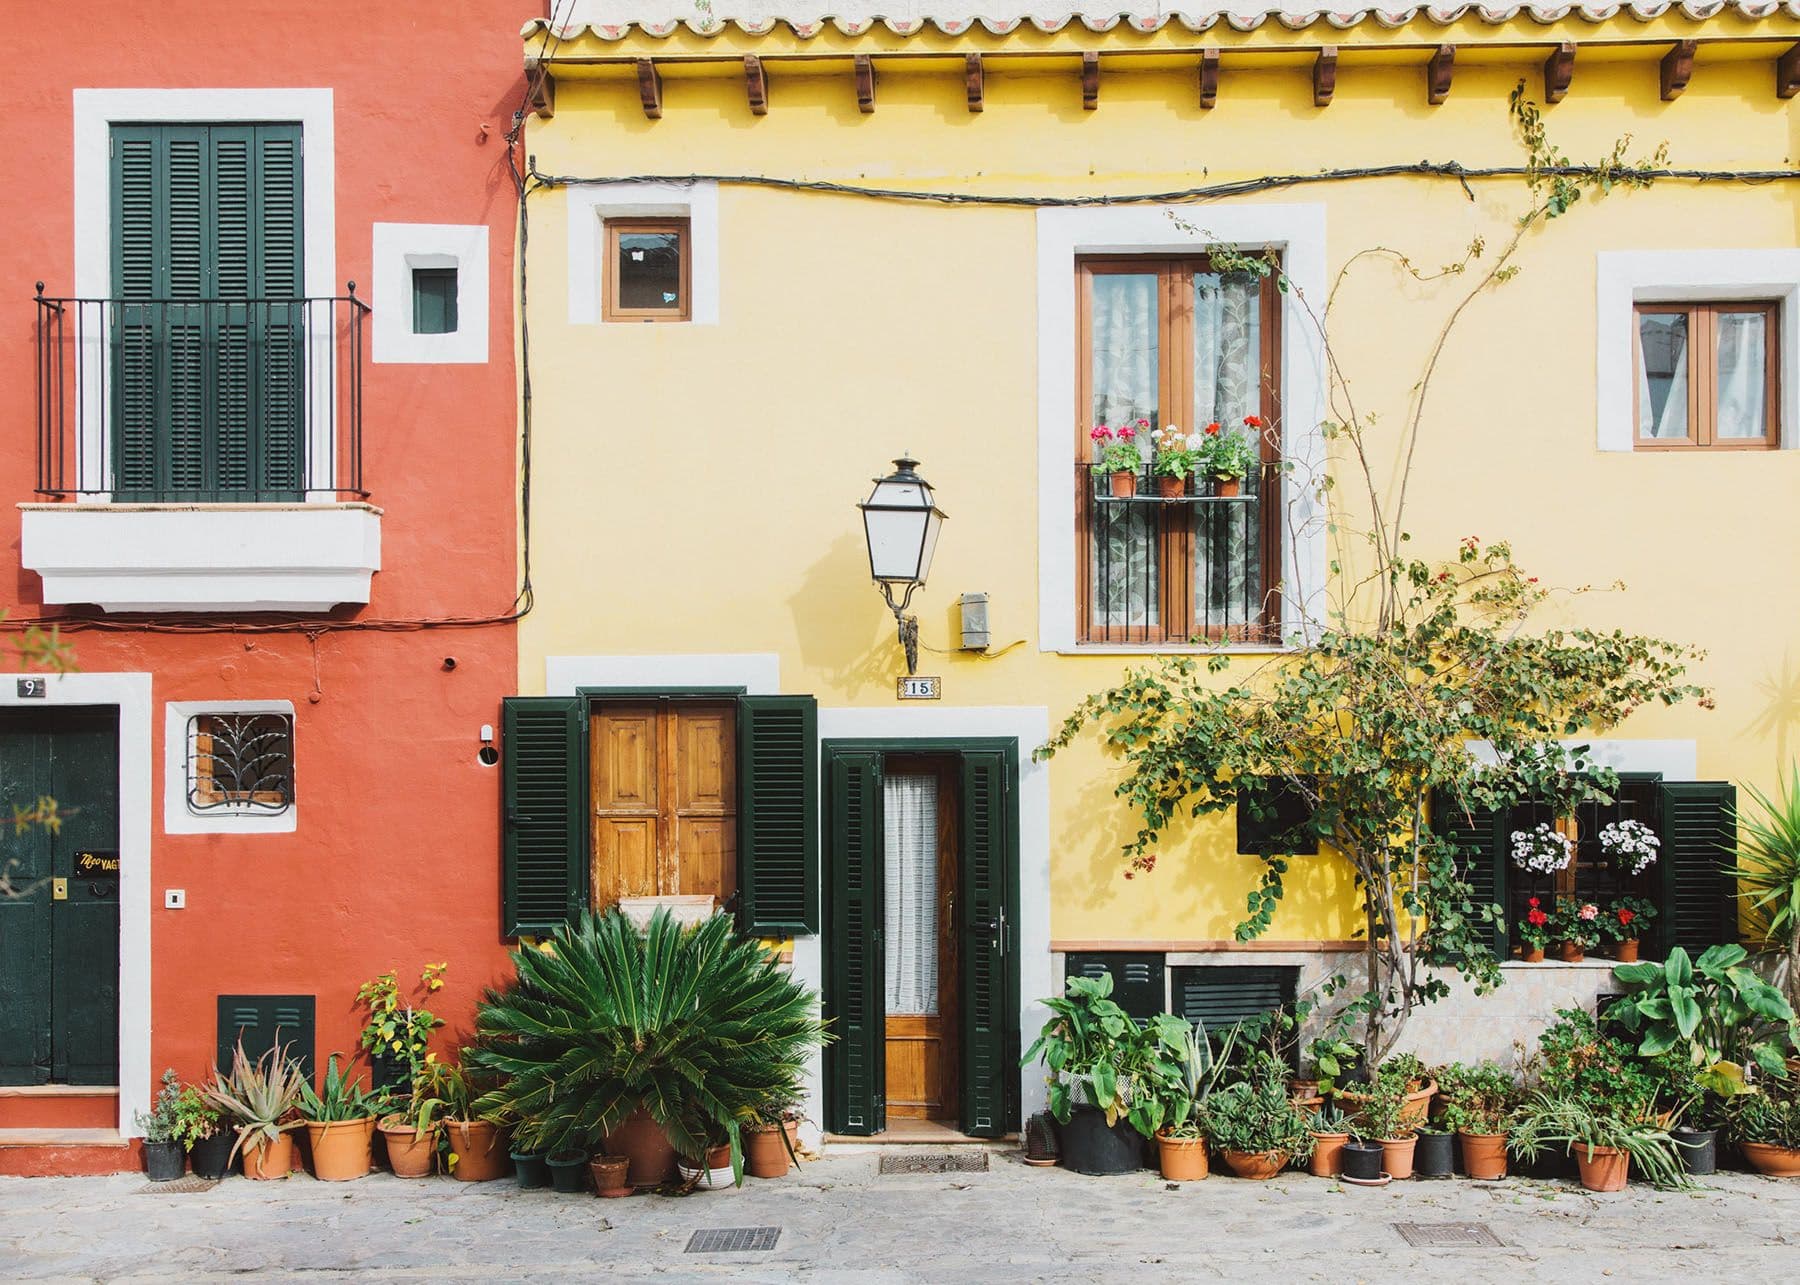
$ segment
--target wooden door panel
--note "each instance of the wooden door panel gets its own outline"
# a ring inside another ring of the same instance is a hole
[[[656,712],[653,707],[604,709],[596,716],[593,766],[594,806],[598,812],[655,811],[658,805],[658,733]]]
[[[936,904],[933,931],[937,954],[937,990],[935,1012],[928,1014],[888,1014],[885,1025],[889,1112],[898,1117],[951,1121],[957,1118],[959,973],[953,910],[958,887],[958,777],[954,760],[941,757],[890,755],[885,766],[890,774],[929,774],[935,785]]]
[[[680,811],[702,810],[728,812],[733,811],[735,799],[735,773],[734,769],[735,732],[731,710],[715,707],[707,709],[675,711],[676,726],[674,776],[676,808]]]
[[[944,1026],[941,1017],[920,1015],[890,1015],[886,1022],[887,1113],[893,1118],[942,1119],[954,1115],[954,1105],[946,1101],[943,1078]]]
[[[683,895],[711,895],[722,902],[735,888],[736,865],[735,860],[736,825],[734,819],[684,817],[677,820],[677,839],[679,892]]]
[[[630,819],[599,819],[596,824],[593,882],[597,907],[610,906],[621,897],[651,896],[657,894],[657,823],[655,817]]]

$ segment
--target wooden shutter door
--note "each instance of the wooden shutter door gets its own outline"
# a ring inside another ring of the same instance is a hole
[[[961,1121],[963,1131],[970,1136],[999,1136],[1007,1131],[1011,1088],[1018,1074],[1016,1059],[1009,1055],[1009,1036],[1017,1018],[1009,981],[1009,940],[1015,935],[1009,898],[1011,836],[1008,762],[1004,753],[970,751],[962,756],[963,867],[960,903],[963,980],[963,1075]]]
[[[783,937],[818,932],[818,779],[817,704],[811,696],[743,696],[738,701],[738,847],[743,931],[753,935]]]
[[[1739,940],[1736,883],[1729,873],[1736,845],[1735,786],[1726,782],[1665,782],[1660,785],[1662,897],[1659,937],[1664,950],[1679,944],[1695,957],[1710,945]]]
[[[1499,922],[1492,927],[1488,942],[1497,959],[1504,961],[1510,956],[1511,947],[1509,929],[1511,907],[1507,892],[1507,841],[1505,816],[1487,808],[1466,809],[1449,796],[1434,792],[1431,801],[1432,829],[1458,850],[1458,871],[1470,886],[1474,903],[1500,905],[1502,912]]]
[[[503,788],[503,933],[508,936],[549,933],[585,902],[584,848],[586,765],[585,698],[575,697],[513,697],[503,700],[502,784]]]
[[[836,1039],[826,1049],[828,1128],[837,1133],[867,1135],[885,1130],[884,892],[881,757],[877,752],[834,752],[827,765],[827,805],[829,814],[830,970],[824,1010]]]

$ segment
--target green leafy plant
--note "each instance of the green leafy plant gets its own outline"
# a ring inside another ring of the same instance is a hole
[[[1727,1133],[1736,1142],[1758,1143],[1792,1149],[1800,1149],[1800,1091],[1792,1084],[1770,1084],[1763,1092],[1738,1095],[1725,1104]]]
[[[327,1067],[316,1092],[311,1084],[302,1083],[300,1107],[306,1121],[318,1123],[364,1120],[379,1115],[383,1095],[365,1089],[360,1082],[340,1073],[338,1066],[339,1052],[328,1055]]]
[[[1258,1054],[1249,1077],[1221,1087],[1209,1096],[1201,1120],[1206,1135],[1218,1149],[1248,1153],[1284,1152],[1292,1160],[1306,1160],[1313,1150],[1312,1119],[1295,1104],[1288,1090],[1286,1068],[1265,1054]]]
[[[1446,1131],[1489,1136],[1505,1133],[1508,1119],[1518,1104],[1522,1095],[1520,1083],[1510,1072],[1490,1061],[1477,1065],[1451,1064],[1437,1068],[1435,1074],[1443,1107],[1440,1118],[1441,1125]]]
[[[173,1068],[164,1071],[150,1113],[134,1112],[134,1123],[148,1143],[178,1143],[189,1152],[197,1142],[211,1136],[217,1126],[219,1114],[199,1088],[181,1084]]]
[[[1397,1077],[1377,1075],[1357,1102],[1358,1132],[1362,1137],[1379,1141],[1399,1140],[1413,1136],[1417,1129],[1417,1123],[1407,1118],[1407,1082]]]
[[[1041,1059],[1048,1071],[1047,1107],[1060,1124],[1067,1124],[1076,1105],[1091,1105],[1105,1112],[1109,1127],[1129,1111],[1132,1098],[1131,1068],[1138,1059],[1139,1027],[1111,997],[1114,983],[1109,973],[1094,977],[1068,977],[1064,996],[1043,1000],[1052,1015],[1022,1059],[1022,1065]]]
[[[1116,427],[1099,425],[1090,430],[1089,435],[1095,453],[1092,468],[1095,473],[1136,472],[1143,466],[1143,453],[1137,439],[1150,433],[1150,422],[1146,419],[1139,419],[1135,423]]]
[[[809,1053],[825,1039],[814,992],[800,985],[762,945],[738,936],[732,916],[718,914],[688,930],[660,909],[642,933],[618,910],[584,914],[557,929],[547,949],[521,948],[512,953],[516,979],[488,992],[477,1013],[477,1040],[465,1053],[472,1067],[494,1074],[500,1082],[475,1102],[477,1110],[517,1120],[515,1136],[520,1146],[547,1153],[591,1145],[640,1108],[648,1112],[681,1155],[702,1155],[708,1135],[722,1132],[731,1144],[734,1173],[742,1177],[741,1127],[772,1101],[797,1090]]]
[[[367,1010],[369,1015],[360,1036],[360,1046],[371,1059],[382,1057],[394,1059],[404,1066],[408,1083],[417,1076],[428,1052],[431,1033],[444,1023],[430,1011],[416,1004],[401,991],[396,972],[390,971],[362,985],[356,995],[356,1003]],[[417,988],[422,999],[442,989],[447,962],[424,965]]]
[[[1741,840],[1733,873],[1756,942],[1779,956],[1777,980],[1783,987],[1791,1007],[1800,1012],[1800,765],[1791,765],[1776,795],[1771,798],[1747,782],[1743,787],[1756,809],[1739,817]]]
[[[1212,1092],[1232,1070],[1232,1055],[1240,1034],[1237,1026],[1227,1028],[1216,1052],[1203,1025],[1164,1012],[1151,1018],[1140,1030],[1136,1048],[1127,1054],[1126,1064],[1134,1068],[1134,1091],[1127,1116],[1135,1128],[1148,1138],[1165,1129],[1172,1138],[1192,1138],[1199,1135],[1198,1119]]]
[[[1555,1148],[1593,1160],[1595,1148],[1613,1148],[1627,1153],[1638,1174],[1662,1189],[1677,1189],[1691,1186],[1669,1133],[1658,1125],[1640,1118],[1623,1117],[1581,1096],[1544,1089],[1533,1091],[1516,1111],[1507,1130],[1509,1150],[1528,1162],[1536,1160],[1545,1148]]]
[[[1746,967],[1747,951],[1736,943],[1711,946],[1695,961],[1682,946],[1672,947],[1665,961],[1617,965],[1611,970],[1626,992],[1605,1010],[1605,1019],[1617,1022],[1639,1040],[1638,1053],[1652,1058],[1677,1049],[1700,1069],[1696,1077],[1702,1087],[1724,1098],[1750,1090],[1746,1067],[1753,1064],[1771,1076],[1786,1078],[1785,1057],[1795,1046],[1796,1016],[1782,993]]]
[[[230,1073],[220,1072],[205,1092],[208,1102],[233,1122],[237,1136],[231,1154],[233,1158],[247,1148],[274,1142],[282,1133],[300,1127],[299,1108],[308,1085],[299,1063],[287,1056],[284,1046],[276,1045],[253,1063],[246,1055],[240,1039],[234,1050]]]
[[[1632,1044],[1603,1032],[1594,1017],[1581,1009],[1570,1008],[1557,1011],[1557,1020],[1539,1036],[1539,1050],[1530,1069],[1541,1091],[1576,1103],[1594,1111],[1627,1120],[1647,1119],[1655,1113],[1655,1104],[1665,1080],[1654,1064],[1640,1056]]]
[[[1600,922],[1603,932],[1616,941],[1639,941],[1658,916],[1659,912],[1655,904],[1644,898],[1633,896],[1622,896],[1611,901],[1602,912]]]
[[[1199,471],[1213,480],[1242,480],[1257,463],[1256,434],[1260,431],[1262,420],[1254,415],[1245,418],[1246,431],[1231,429],[1221,430],[1218,424],[1209,424],[1203,434],[1204,443],[1198,463]]]

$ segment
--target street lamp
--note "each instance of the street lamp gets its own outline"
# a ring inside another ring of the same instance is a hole
[[[905,652],[908,674],[916,673],[918,628],[916,618],[905,614],[913,593],[925,583],[945,513],[936,507],[931,486],[915,472],[917,461],[904,456],[894,461],[896,472],[877,480],[869,498],[857,505],[862,512],[872,577],[897,620],[899,641]],[[902,592],[898,602],[894,599],[896,588]]]

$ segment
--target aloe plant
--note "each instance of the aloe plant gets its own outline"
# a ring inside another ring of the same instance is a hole
[[[207,1099],[234,1122],[237,1137],[230,1156],[234,1158],[247,1147],[276,1141],[282,1133],[298,1127],[304,1122],[296,1116],[303,1092],[309,1087],[298,1063],[287,1056],[285,1047],[278,1044],[253,1063],[247,1056],[240,1040],[235,1047],[230,1073],[218,1073],[206,1092]]]
[[[315,1123],[343,1122],[368,1119],[378,1114],[383,1095],[363,1088],[359,1082],[339,1073],[337,1061],[340,1054],[334,1052],[329,1055],[320,1090],[315,1092],[310,1084],[302,1082],[301,1109],[306,1120]]]

